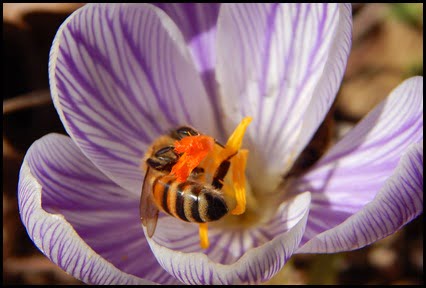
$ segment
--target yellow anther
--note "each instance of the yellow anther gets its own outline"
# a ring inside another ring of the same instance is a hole
[[[233,172],[232,177],[234,185],[235,197],[236,203],[236,207],[230,213],[234,215],[239,215],[245,212],[246,204],[246,200],[245,177],[245,169],[247,161],[248,154],[248,150],[243,149],[238,152],[232,160],[233,169],[232,170]]]
[[[199,225],[199,231],[200,241],[200,245],[202,249],[206,249],[209,247],[208,230],[208,224],[206,223],[202,223],[200,224]]]
[[[226,159],[230,159],[232,170],[231,181],[227,183],[223,183],[222,192],[231,197],[235,197],[235,206],[230,213],[234,215],[239,215],[245,212],[246,208],[246,196],[245,175],[245,171],[248,155],[248,150],[244,149],[240,150],[247,127],[253,119],[250,117],[245,117],[236,128],[229,138],[224,148],[220,150],[211,150],[209,145],[204,145],[210,149],[196,149],[202,151],[208,151],[209,155],[202,164],[205,166],[205,171],[215,171],[220,163]],[[209,246],[208,231],[208,226],[206,222],[199,225],[200,245],[202,249],[207,249]],[[191,171],[193,168],[191,165],[191,169],[186,169]],[[197,159],[198,163],[202,160]],[[187,177],[187,173],[185,173],[185,177]],[[214,146],[217,148],[221,146]]]
[[[250,123],[252,121],[252,117],[245,117],[240,123],[229,138],[226,144],[226,148],[231,149],[235,152],[239,150],[242,144],[243,138],[247,127]]]
[[[229,138],[226,144],[226,150],[231,151],[228,153],[232,153],[239,152],[231,159],[233,167],[232,169],[233,173],[232,178],[234,185],[235,198],[236,202],[236,207],[230,213],[234,215],[239,215],[245,212],[246,202],[245,179],[245,169],[247,161],[248,154],[248,150],[242,150],[238,151],[242,145],[244,135],[248,125],[249,125],[252,120],[252,117],[245,117],[236,128]]]

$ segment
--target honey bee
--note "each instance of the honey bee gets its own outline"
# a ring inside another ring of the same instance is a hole
[[[162,136],[155,141],[148,150],[143,161],[146,163],[146,172],[142,188],[140,204],[140,214],[143,225],[147,228],[148,236],[152,237],[155,231],[159,210],[183,221],[199,223],[204,223],[218,220],[227,214],[229,210],[221,189],[223,185],[223,181],[229,171],[231,164],[230,160],[234,155],[229,156],[221,162],[213,173],[209,173],[200,165],[193,170],[185,182],[179,183],[174,175],[170,175],[172,168],[180,158],[180,155],[174,151],[174,142],[188,136],[196,136],[201,134],[190,127],[184,126],[170,132],[172,133]],[[216,140],[214,149],[222,149],[225,147]]]

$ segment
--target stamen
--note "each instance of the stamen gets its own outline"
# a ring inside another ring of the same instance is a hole
[[[212,137],[203,135],[199,135],[195,136],[189,136],[182,139],[174,143],[175,148],[174,151],[178,153],[183,153],[176,164],[172,167],[171,174],[177,176],[177,182],[185,182],[188,177],[194,168],[198,166],[200,163],[214,147],[214,140]]]
[[[224,150],[230,155],[238,151],[238,152],[231,161],[233,166],[232,170],[233,172],[232,178],[233,180],[233,188],[235,195],[236,207],[230,213],[234,215],[239,215],[245,212],[246,204],[245,170],[248,154],[248,150],[243,150],[237,151],[240,149],[242,144],[244,135],[248,125],[249,125],[252,120],[252,117],[245,117],[236,128],[229,138],[227,142]]]
[[[206,223],[200,223],[199,225],[199,229],[200,245],[202,249],[206,249],[209,247],[208,230],[208,224]]]
[[[242,144],[243,138],[247,127],[250,123],[252,121],[252,117],[245,117],[240,123],[229,138],[226,144],[226,148],[233,149],[234,152],[239,150]]]
[[[245,169],[247,161],[248,155],[248,150],[242,148],[233,160],[233,175],[232,175],[234,186],[235,195],[235,199],[237,204],[235,208],[231,212],[232,215],[239,215],[244,213],[246,208],[246,201],[245,178]]]

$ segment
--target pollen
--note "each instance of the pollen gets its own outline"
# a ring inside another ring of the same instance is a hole
[[[203,159],[213,150],[214,146],[214,140],[212,137],[204,135],[198,135],[196,136],[192,136],[186,137],[180,140],[175,142],[174,147],[175,145],[174,151],[177,153],[182,154],[177,163],[172,167],[171,174],[176,176],[178,182],[185,182],[190,174],[194,168],[198,166]]]

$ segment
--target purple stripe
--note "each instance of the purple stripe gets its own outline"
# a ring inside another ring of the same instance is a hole
[[[95,107],[92,106],[81,93],[80,89],[77,89],[72,81],[66,77],[64,73],[58,68],[56,71],[58,76],[57,79],[57,88],[62,92],[61,95],[72,95],[66,87],[67,85],[63,82],[61,78],[68,82],[68,85],[74,88],[75,91],[80,95],[81,101],[104,121],[114,127],[116,127],[118,132],[124,133],[127,131],[132,131],[129,129],[120,129],[115,123],[105,116],[101,114],[97,113]],[[104,129],[102,125],[98,126],[98,124],[92,118],[88,117],[89,115],[85,114],[76,101],[73,97],[65,97],[65,100],[61,101],[68,101],[62,104],[70,104],[69,109],[73,112],[77,111],[78,113],[68,113],[74,118],[79,115],[85,115],[86,122],[92,126],[97,127],[105,132],[105,134],[117,140],[123,140],[117,137],[112,133],[108,130]],[[76,70],[77,74],[74,75],[74,76],[82,87],[91,94],[95,94],[98,99],[101,100],[101,104],[112,114],[118,119],[120,119],[120,117],[115,110],[103,101],[103,97],[89,84],[85,81],[83,76]],[[65,52],[63,55],[66,61],[70,57]],[[143,132],[142,135],[146,143],[147,141]],[[134,149],[134,151],[139,151],[134,147],[128,147]],[[133,131],[138,131],[135,127],[131,127],[131,129],[136,129]],[[116,122],[120,123],[121,121]],[[76,116],[72,115],[76,114]],[[82,122],[81,120],[78,121]]]
[[[323,38],[325,21],[327,18],[327,10],[328,9],[324,8],[319,24],[318,32],[316,35],[316,40],[313,48],[311,48],[310,53],[308,60],[307,70],[304,71],[305,73],[303,78],[296,89],[295,94],[291,99],[290,105],[287,105],[288,109],[294,107],[296,101],[300,101],[299,97],[306,84],[306,82],[313,71],[311,65],[314,59],[314,55],[318,53],[319,48],[323,42]],[[272,151],[281,145],[277,138],[278,138],[280,134],[276,133],[272,141],[268,142],[274,145],[270,148],[265,149],[271,149]],[[291,126],[286,127],[287,131],[294,131],[296,127],[303,121],[304,117],[299,117],[299,120]],[[309,14],[311,6],[308,6],[305,16],[305,21],[301,21],[305,29],[306,28],[307,18]],[[284,91],[284,85],[286,82],[286,75],[284,75],[280,78],[283,80],[280,84],[280,91]],[[288,120],[288,116],[282,119],[279,126],[284,128]],[[275,105],[274,114],[278,113],[277,112],[277,108],[281,105],[281,101],[277,101],[279,102]],[[325,62],[321,61],[326,57],[324,56],[320,58],[319,63],[323,64]],[[281,100],[287,97],[279,97],[280,100]],[[271,120],[268,130],[271,129]],[[290,113],[283,113],[289,115],[293,115],[288,111]],[[285,141],[285,139],[281,139],[281,141]]]
[[[325,181],[328,177],[331,172],[332,174],[332,179],[328,179],[329,180],[335,179],[335,182],[340,182],[348,178],[353,179],[354,177],[361,178],[371,177],[372,174],[378,175],[388,176],[389,170],[393,170],[397,164],[393,159],[382,159],[387,162],[377,163],[376,159],[370,161],[370,157],[368,162],[363,162],[361,166],[341,166],[337,168],[324,166],[322,165],[300,180],[299,181],[308,183],[312,185],[319,186],[314,182],[331,182],[329,181]],[[326,186],[330,187],[333,184],[333,188],[337,183],[330,183]],[[375,181],[372,178],[371,181]],[[314,190],[313,192],[318,192]],[[319,192],[323,192],[322,190]]]
[[[239,259],[246,251],[244,247],[244,237],[245,233],[243,234],[236,235],[239,236],[239,242],[240,248],[238,256],[235,258]],[[248,249],[252,248],[250,247],[246,248]]]
[[[144,117],[152,124],[152,128],[155,129],[156,133],[159,134],[163,132],[156,120],[155,122],[155,117],[146,112],[146,111],[137,100],[135,93],[132,93],[128,96],[132,98],[133,102],[143,114]],[[133,67],[133,64],[130,60],[131,57],[124,57],[127,61],[127,66],[130,70],[131,74],[133,77],[132,82],[137,84],[139,91],[144,91],[143,86],[142,88],[140,81],[136,77],[136,73]],[[121,31],[124,37],[128,39],[129,31],[127,31],[128,27],[124,22],[122,18],[122,13],[120,13],[119,16]],[[146,109],[149,111],[153,111],[152,107],[149,105],[149,101],[145,101]],[[144,17],[139,17],[136,27],[141,27],[141,19]],[[135,17],[136,11],[132,11],[134,12],[132,18],[130,22],[135,23],[134,19]],[[129,48],[127,44],[125,54],[128,54]],[[146,129],[151,127],[143,127]]]
[[[280,83],[279,90],[280,92],[276,103],[275,103],[273,112],[270,116],[278,115],[278,108],[282,106],[283,101],[287,101],[289,99],[289,95],[285,96],[282,96],[282,91],[285,91],[289,76],[289,68],[292,67],[293,63],[295,59],[294,54],[294,49],[295,45],[290,44],[290,51],[285,55],[285,59],[283,65],[283,71],[280,78]],[[296,15],[292,23],[292,39],[295,39],[299,26],[299,19],[301,12],[301,6],[299,3],[296,7]],[[270,141],[268,137],[263,138],[263,144],[266,148],[264,149],[273,149],[268,147],[273,144],[277,141],[277,137],[281,134],[276,132],[274,139]],[[273,116],[269,122],[266,131],[272,131],[272,126],[274,118]],[[279,130],[284,130],[288,116],[286,116],[283,120]],[[288,109],[292,109],[292,106],[288,105]],[[306,24],[306,21],[302,22]],[[307,7],[310,9],[310,6]],[[295,95],[292,96],[295,98]],[[308,9],[306,13],[308,13]],[[285,115],[286,113],[282,113]],[[288,115],[288,110],[287,114]]]
[[[402,216],[404,218],[406,217],[404,211],[405,213],[405,209],[399,205],[399,204],[401,200],[404,201],[402,200],[404,199],[399,199],[397,190],[395,189],[396,187],[395,186],[391,186],[390,189],[393,193],[388,193],[387,198],[386,200],[390,200],[390,202],[389,204],[392,211],[396,208],[396,209],[398,212],[393,214],[395,214],[395,219],[399,219]]]
[[[74,135],[81,139],[79,141],[83,140],[97,151],[99,155],[103,155],[108,156],[113,159],[123,163],[129,164],[133,166],[134,164],[132,161],[124,159],[112,153],[111,150],[106,149],[102,146],[91,141],[84,132],[80,130],[76,124],[72,120],[72,116],[71,116],[64,112],[65,117],[66,117],[70,127],[74,133]],[[58,86],[57,84],[58,89],[64,91],[64,93],[68,93],[68,89],[66,89],[64,84],[60,78],[57,78]],[[74,101],[70,97],[70,102],[75,110],[80,111],[80,110]],[[98,126],[99,129],[104,131],[104,133],[108,135],[108,131],[101,126]],[[114,136],[113,134],[110,134],[111,138],[117,140],[120,144],[119,138]],[[136,152],[140,152],[139,150],[131,146],[126,146]],[[91,120],[90,117],[86,119]],[[89,121],[92,123],[93,125],[93,121]]]
[[[167,81],[169,81],[168,77],[166,77],[166,73],[164,72],[166,64],[163,58],[167,57],[165,39],[160,33],[159,25],[155,26],[151,25],[150,27],[154,33],[152,34],[156,41],[151,43],[155,43],[155,48],[159,51],[156,54],[156,58],[154,58],[152,54],[149,55],[151,59],[156,61],[150,62],[151,66],[157,66],[158,69],[152,71],[152,79],[155,86],[155,79],[161,79]],[[167,116],[168,120],[173,123],[177,123],[177,119],[175,114],[169,108],[168,102],[174,97],[168,94],[170,90],[165,93],[161,86],[160,86],[158,90],[158,94],[160,106],[161,107],[166,110],[164,111]],[[156,75],[153,73],[157,72]],[[153,29],[156,28],[156,30]]]
[[[384,224],[382,219],[376,219],[375,215],[372,215],[371,219],[374,221],[375,225],[371,225],[371,227],[375,227],[379,228],[380,232],[381,235],[385,235],[386,231],[387,230],[383,227],[382,229],[382,224]],[[377,239],[379,238],[378,234],[376,232],[375,234]],[[369,222],[370,224],[370,221]],[[381,222],[383,223],[380,223]]]
[[[190,34],[195,35],[199,34],[199,33],[201,29],[197,29],[200,28],[198,22],[194,19],[197,14],[195,10],[195,5],[191,4],[187,4],[185,7],[186,19],[187,20],[189,21],[189,25],[187,27],[189,28]]]
[[[161,133],[162,131],[156,122],[154,116],[147,112],[152,109],[147,108],[148,110],[141,106],[136,96],[134,91],[127,90],[129,91],[125,93],[128,95],[128,100],[131,100],[131,104],[136,106],[145,118],[152,123],[153,127],[156,129],[157,133]],[[128,64],[127,66],[131,71],[132,76],[136,76],[132,63],[128,62],[130,57],[127,57],[125,50],[121,55],[116,55],[120,60],[120,67],[123,64],[121,60],[126,59]],[[122,13],[118,13],[118,20],[120,24],[121,31],[124,37],[126,38],[124,33],[127,26],[122,19]],[[139,86],[139,91],[143,91],[143,89],[140,85],[139,80],[138,82],[136,78],[134,82]],[[104,42],[105,47],[109,47],[108,46],[105,41],[104,35],[102,32],[102,38]],[[124,78],[127,83],[127,87],[131,87],[128,82],[129,81],[127,77]],[[129,113],[132,118],[133,118],[133,122],[138,123],[136,119],[133,117],[132,113]],[[114,37],[114,42],[116,47],[119,47],[116,42],[116,37]],[[113,32],[112,24],[108,24]],[[126,73],[122,66],[123,75]],[[125,44],[122,48],[127,47]]]
[[[391,204],[389,204],[387,199],[382,199],[381,204],[382,206],[386,206],[386,208],[381,209],[381,215],[385,217],[392,226],[396,225],[395,224],[393,219],[398,218],[398,216],[394,210],[394,206]],[[389,213],[390,212],[393,214],[392,217]]]
[[[230,15],[230,20],[232,20],[232,26],[237,28],[236,29],[236,35],[235,35],[238,39],[238,41],[236,41],[236,44],[239,44],[238,50],[240,51],[244,51],[243,46],[243,34],[239,24],[241,19],[244,19],[244,17],[238,17],[233,13],[231,13],[235,11],[234,10],[230,10],[232,11],[229,11]],[[241,58],[240,73],[236,73],[235,75],[245,75],[246,67],[246,62],[244,57],[245,55],[246,54],[242,53],[240,55]],[[237,95],[238,99],[238,103],[245,103],[245,99],[242,98],[241,87],[238,87]],[[240,79],[236,79],[237,81],[235,82],[239,82]],[[241,107],[244,109],[245,106]],[[242,114],[245,115],[247,114]]]
[[[400,199],[404,202],[409,202],[410,205],[403,207],[406,208],[408,210],[409,214],[413,214],[416,206],[415,201],[411,195],[411,194],[408,189],[407,189],[400,183],[401,184],[397,186],[400,186],[406,193],[400,196],[405,199]],[[401,177],[401,182],[405,183],[410,189],[412,191],[418,191],[423,189],[417,189],[421,187],[413,187],[411,183],[408,180],[408,179]],[[407,174],[410,172],[406,171],[408,172]],[[410,209],[411,207],[412,209],[412,210]],[[405,197],[402,196],[407,196]]]
[[[139,44],[140,46],[140,51],[151,51],[152,49],[151,47],[153,43],[152,40],[153,34],[152,29],[148,29],[145,31],[141,29],[137,29],[133,28],[133,31],[131,26],[123,26],[123,34],[129,44],[128,46],[131,53],[129,54],[133,54],[133,59],[137,55],[138,57],[140,53],[137,48],[138,44],[138,39],[142,39],[144,34],[147,41],[143,41]],[[148,26],[147,23],[149,23],[150,19],[149,15],[146,17],[139,17],[139,21],[137,27],[144,27]],[[153,104],[158,106],[158,102],[156,96],[154,95],[155,102]],[[149,104],[147,108],[154,112],[154,108]],[[135,41],[132,36],[133,34],[136,39],[136,43],[131,41]],[[147,104],[152,102],[150,101],[145,101]],[[154,94],[151,88],[150,93]],[[130,43],[134,43],[132,47]],[[142,22],[141,18],[145,21]],[[142,88],[141,91],[145,91]],[[140,32],[137,34],[135,33]],[[134,49],[131,48],[134,47]],[[159,132],[159,130],[156,131]]]
[[[311,214],[310,214],[308,219],[306,229],[308,229],[312,231],[316,234],[318,234],[325,231],[326,230],[328,230],[328,227],[326,227],[317,223],[313,223],[311,220],[312,217]]]
[[[370,139],[366,142],[363,143],[358,141],[355,143],[347,143],[352,145],[347,147],[342,151],[337,153],[330,154],[320,162],[317,164],[323,166],[335,161],[340,158],[356,153],[379,147],[383,148],[385,144],[391,143],[402,135],[405,134],[403,139],[398,139],[402,142],[409,143],[408,139],[413,138],[418,134],[423,124],[420,118],[419,118],[415,126],[413,128],[413,124],[409,122],[404,124],[397,129],[388,134],[384,137],[380,139]],[[336,150],[338,146],[342,150],[341,146],[348,141],[343,142],[343,140],[340,145],[336,143]],[[367,118],[364,123],[359,124],[362,125],[366,125],[365,123],[370,122],[370,118]],[[359,135],[354,133],[359,131],[354,129],[351,136]],[[374,127],[378,131],[381,126],[382,125]],[[362,146],[357,146],[353,144],[359,144]],[[406,133],[409,131],[411,133]]]
[[[61,170],[55,169],[54,166],[49,165],[49,170],[43,169],[36,166],[31,163],[38,163],[35,158],[32,162],[30,157],[29,165],[34,172],[34,176],[42,183],[45,190],[46,190],[43,199],[46,200],[50,198],[44,198],[47,196],[51,198],[50,201],[54,201],[54,206],[56,207],[58,203],[62,203],[62,208],[67,207],[73,208],[74,207],[78,207],[82,208],[88,203],[79,201],[73,197],[80,195],[81,199],[87,199],[87,196],[92,196],[97,194],[89,194],[86,192],[82,192],[78,189],[75,189],[76,186],[65,185],[65,182],[57,180],[55,180],[59,177],[54,176],[62,175],[59,179],[64,179],[75,178],[74,182],[78,179],[78,175],[68,174],[70,173],[65,173]],[[107,201],[113,201],[113,203],[97,203],[97,207],[100,208],[104,205],[109,209],[111,204],[116,204],[119,197],[115,197]],[[57,191],[62,189],[60,188],[64,188],[68,191],[73,192],[73,194],[58,194]],[[91,201],[108,200],[104,197],[109,194],[103,194],[103,196],[101,197],[92,198]],[[57,190],[51,190],[54,183],[57,187]],[[56,172],[58,174],[53,176],[50,172],[51,170]],[[61,200],[55,200],[55,195],[62,195],[58,198]],[[102,185],[102,182],[97,183]],[[46,204],[50,204],[49,202],[45,203]],[[69,195],[70,197],[65,196]],[[77,206],[72,205],[76,204]],[[81,183],[81,181],[77,183]],[[98,194],[100,196],[102,195]]]
[[[185,99],[186,99],[183,95],[181,88],[177,79],[178,70],[177,72],[176,70],[177,66],[173,64],[171,72],[170,70],[172,80],[174,85],[175,89],[170,89],[170,91],[177,90],[178,97],[179,101],[177,101],[183,105],[178,106],[180,111],[182,109],[187,123],[196,123],[191,119],[191,115],[188,110],[188,104],[185,104]],[[172,46],[171,48],[169,44],[169,51],[170,51],[168,55],[171,55]],[[210,100],[211,100],[209,96],[208,98]],[[218,119],[220,118],[216,118],[214,119]]]
[[[69,95],[67,96],[73,95],[66,88],[65,82],[63,82],[61,78],[68,82],[68,85],[74,88],[74,89],[80,96],[82,103],[95,112],[96,110],[86,99],[81,93],[80,89],[77,89],[72,81],[66,77],[64,73],[58,68],[56,71],[58,76],[57,79],[57,86],[58,90],[62,92],[61,95],[64,96]],[[120,117],[113,108],[103,101],[103,97],[88,83],[84,80],[84,76],[82,76],[76,69],[74,76],[81,86],[87,91],[93,95],[98,99],[101,100],[100,104],[104,106],[115,118],[120,119]],[[73,114],[73,118],[77,118],[79,114],[87,116],[85,118],[91,125],[96,127],[98,123],[95,122],[84,113],[83,112],[78,104],[74,99],[74,97],[65,97],[61,104],[66,107],[64,104],[70,104],[69,109],[74,112],[76,109],[78,112],[75,117]],[[106,117],[104,115],[94,112],[107,123],[114,127],[114,126],[122,133],[129,129],[121,129]],[[70,56],[65,53],[63,53],[64,60],[68,62],[68,61],[72,61]],[[114,137],[114,135],[110,133],[105,129],[107,135]],[[71,65],[75,68],[75,64],[73,61]],[[136,127],[132,127],[132,129],[136,129]],[[98,126],[99,129],[103,127]],[[116,122],[120,124],[120,121]]]
[[[157,77],[163,81],[164,81],[164,86],[160,86],[160,95],[161,96],[164,94],[163,102],[166,107],[166,113],[170,115],[171,122],[177,124],[179,123],[176,116],[176,113],[172,113],[175,111],[170,110],[169,106],[174,107],[173,102],[175,98],[173,93],[176,88],[171,90],[170,79],[167,74],[170,63],[173,63],[173,59],[170,59],[170,54],[166,53],[168,52],[169,42],[166,41],[165,37],[156,37],[155,41],[156,47],[159,51],[154,65],[158,65],[158,73]],[[165,87],[164,88],[168,87],[168,89],[161,89],[161,88]],[[172,48],[176,49],[175,47]],[[163,60],[168,59],[165,61]]]
[[[268,77],[268,72],[271,48],[272,36],[275,31],[275,25],[279,4],[276,3],[271,6],[271,8],[268,12],[266,18],[267,16],[266,22],[267,20],[266,26],[264,46],[262,50],[263,54],[261,57],[261,65],[260,69],[263,76],[259,84],[259,95],[266,95],[266,86],[265,82]],[[260,114],[260,111],[257,112]],[[263,104],[263,102],[260,103]]]
[[[260,131],[260,127],[262,120],[263,113],[264,99],[267,97],[266,92],[267,94],[266,79],[268,78],[270,55],[272,52],[271,50],[272,36],[275,32],[275,28],[277,15],[279,4],[275,3],[271,7],[267,14],[266,25],[266,31],[264,31],[265,37],[263,49],[259,52],[263,51],[263,55],[261,57],[261,68],[260,66],[261,77],[260,82],[258,87],[259,89],[260,104],[258,105],[258,109],[257,113],[258,117],[257,122],[257,131]],[[271,115],[271,116],[275,115],[276,111]]]
[[[108,73],[112,75],[113,79],[125,94],[129,97],[134,95],[133,91],[129,91],[129,86],[127,81],[127,77],[123,78],[127,82],[126,85],[120,80],[117,74],[123,75],[125,74],[122,61],[123,57],[120,56],[119,48],[117,44],[117,40],[115,36],[112,36],[115,49],[111,49],[116,53],[112,57],[116,56],[118,60],[119,66],[122,70],[118,72],[118,67],[112,67],[111,61],[104,60],[107,65],[106,69]],[[138,123],[138,121],[133,117],[133,113],[123,113],[123,117],[127,123]],[[109,49],[110,45],[107,45],[105,38],[105,34],[104,29],[105,25],[101,25],[104,23],[100,23],[102,31],[101,35],[104,45],[105,49],[107,50],[107,54],[112,54]],[[106,9],[104,17],[106,19],[106,23],[112,33],[114,30],[112,26],[112,20],[108,18],[107,11]],[[127,110],[122,97],[110,97],[111,101],[117,99],[123,109],[123,110]],[[142,114],[146,115],[145,111],[141,106],[140,109]],[[112,87],[114,91],[112,95],[116,95],[116,89],[114,85]],[[125,118],[129,116],[134,119],[129,121]],[[139,101],[135,101],[132,105],[137,105]],[[96,35],[92,36],[96,39]],[[120,13],[119,14],[119,20],[120,18]],[[93,33],[95,31],[92,29]],[[105,86],[108,87],[108,85]]]
[[[68,167],[64,167],[58,168],[58,163],[50,163],[48,158],[44,158],[46,159],[42,159],[51,171],[53,171],[57,174],[63,176],[63,179],[75,179],[72,181],[77,181],[78,184],[84,182],[88,184],[93,184],[100,185],[102,184],[116,187],[111,180],[96,178],[99,176],[92,174],[88,175],[86,174],[90,173],[94,171],[82,170],[86,167],[81,167],[73,166],[73,159],[66,159],[71,161],[66,163]],[[44,169],[36,167],[38,163],[36,163],[38,161],[31,161],[35,163],[32,167],[32,168],[36,168],[35,173],[39,170],[44,170]],[[63,156],[60,151],[56,151],[58,152],[57,156],[59,157]],[[69,157],[73,157],[71,153]],[[96,169],[95,166],[91,168]],[[54,153],[51,150],[50,153]]]
[[[46,226],[44,225],[49,225],[49,228],[52,228],[52,230],[51,234],[53,235],[57,235],[56,230],[61,226],[59,225],[50,225],[50,223],[46,224],[46,222],[43,222],[40,231],[39,235],[42,240],[46,233],[45,231],[42,231],[42,227]],[[52,255],[52,251],[60,239],[61,238],[52,236],[49,241],[49,256]],[[65,233],[59,233],[60,237],[61,236]],[[36,236],[32,234],[31,236]],[[54,240],[53,244],[52,241],[52,240]],[[59,232],[61,232],[60,230]],[[60,256],[59,254],[58,256]]]
[[[167,103],[164,102],[155,84],[154,77],[151,72],[151,69],[149,69],[148,65],[143,53],[138,50],[138,46],[133,40],[129,33],[128,29],[124,29],[128,25],[123,25],[123,35],[127,41],[129,48],[137,62],[143,71],[146,77],[157,104],[164,113],[163,114],[169,121],[175,123],[173,120],[173,115],[168,109]],[[152,21],[153,15],[148,13],[147,18],[147,25],[140,30],[140,34],[138,38],[146,38],[140,36],[141,35],[148,35],[146,41],[141,41],[148,44],[153,43],[152,39],[153,35],[157,35],[157,42],[159,37],[158,29],[156,30],[152,29],[154,25],[153,25]],[[157,58],[157,64],[162,62]],[[157,125],[156,130],[159,131],[161,130]],[[155,121],[153,119],[153,125],[155,125]]]
[[[94,61],[96,63],[102,66],[105,72],[109,74],[120,89],[127,95],[132,95],[131,91],[123,84],[114,72],[115,68],[112,67],[110,62],[100,52],[100,51],[91,46],[81,34],[78,30],[76,32],[69,28],[70,35],[74,38],[76,43],[80,43],[77,45],[79,57],[82,61],[86,71],[90,71],[86,63],[83,59],[80,49],[80,45],[84,47]],[[60,48],[66,62],[73,71],[69,72],[76,76],[77,79],[80,79],[79,83],[88,91],[92,94],[96,95],[96,99],[111,113],[118,119],[133,130],[143,135],[144,138],[148,138],[144,131],[133,124],[137,121],[130,122],[123,117],[126,115],[120,115],[116,113],[117,109],[105,101],[105,97],[100,94],[98,90],[89,84],[90,83],[83,78],[85,78],[77,67],[73,58],[62,49],[64,48]],[[82,97],[83,102],[90,108],[95,111],[94,107],[89,104],[85,99],[85,97]],[[68,39],[64,36],[64,40],[68,48],[68,51],[72,51],[69,46]],[[119,97],[111,97],[110,100],[115,99],[119,100],[123,108],[123,103]],[[88,72],[88,73],[91,78],[92,83],[96,83],[92,77],[92,73]],[[104,83],[103,77],[99,77],[105,87],[109,87]],[[96,71],[99,76],[101,75],[98,70],[96,65],[94,65]],[[142,108],[141,113],[146,116],[145,112]],[[103,117],[107,121],[112,124],[112,123]],[[102,32],[101,36],[105,36]],[[115,90],[114,85],[113,88]]]
[[[371,219],[374,219],[375,221],[376,224],[377,222],[374,218],[374,215],[371,215],[371,217],[366,217],[364,223],[368,225],[364,225],[365,229],[366,229],[366,233],[371,236],[374,234],[374,239],[379,239],[379,235],[376,230],[377,227],[372,223]],[[370,234],[369,232],[370,230]]]
[[[169,63],[172,63],[173,59],[170,55],[172,55],[172,51],[177,48],[171,46],[169,42],[164,43],[164,40],[163,43],[159,44],[163,51],[158,55],[167,55],[167,58],[161,59],[164,61],[159,60],[159,69],[160,75],[163,75],[164,87],[167,87],[166,91],[173,91],[174,93],[167,94],[167,98],[166,102],[171,106],[177,108],[173,116],[175,124],[186,124],[184,123],[180,123],[176,115],[180,115],[180,111],[184,110],[183,113],[186,117],[185,122],[190,124],[189,120],[188,113],[186,109],[186,105],[182,105],[184,103],[178,82],[177,83],[176,78],[175,70],[176,68],[174,64],[169,70]],[[175,95],[177,91],[177,96]]]
[[[281,108],[283,101],[287,101],[291,95],[282,95],[282,91],[285,91],[289,76],[289,68],[292,67],[293,69],[292,73],[295,73],[294,69],[298,66],[292,66],[295,58],[293,54],[294,54],[294,45],[290,44],[290,49],[284,63],[284,70],[281,77],[279,88],[280,93],[277,98],[272,115],[276,115],[278,112],[278,108]],[[292,34],[291,38],[295,39],[298,32],[299,28],[303,29],[302,35],[306,34],[304,33],[307,25],[301,23],[307,23],[307,17],[312,6],[308,5],[305,14],[304,21],[300,22],[299,18],[301,13],[301,6],[300,4],[296,6],[296,15],[292,23]],[[296,98],[297,92],[291,99],[293,100],[292,103],[287,105],[287,110],[283,113],[284,117],[280,125],[279,131],[283,131],[288,122],[288,118],[291,113],[290,111],[294,105]],[[276,133],[274,139],[271,141],[267,141],[265,145],[268,146],[275,143],[280,133]],[[272,131],[272,121],[270,121],[268,125],[268,131]]]
[[[183,233],[176,233],[175,237],[172,239],[168,238],[164,239],[159,238],[164,242],[167,243],[170,241],[172,241],[169,243],[177,243],[182,241],[186,242],[188,239],[189,238],[193,238],[197,239],[198,235],[198,231],[194,231],[194,232],[187,234],[189,233],[185,233],[185,235],[183,235],[181,234]],[[180,234],[183,237],[178,237]],[[171,217],[167,215],[166,215],[166,217]],[[179,221],[181,220],[177,220],[175,221]]]
[[[187,243],[185,244],[176,244],[174,239],[168,239],[169,241],[169,243],[165,242],[167,241],[163,241],[169,245],[164,245],[171,249],[176,250],[188,252],[187,249],[197,247],[197,245],[199,245],[198,241],[185,242]],[[188,241],[190,239],[198,239],[196,238],[197,236],[195,235],[193,236],[188,236],[186,240]],[[191,250],[195,250],[193,249],[188,249]]]
[[[215,4],[206,6],[206,4],[197,4],[203,6],[197,6],[203,9],[203,15],[196,14],[194,3],[189,5],[185,6],[185,12],[187,15],[187,19],[190,24],[188,29],[182,29],[188,44],[190,40],[189,34],[193,34],[198,36],[206,32],[210,23],[215,23],[217,19],[219,10],[219,6]],[[208,101],[210,101],[210,105],[213,109],[214,117],[217,120],[219,135],[225,135],[225,132],[220,111],[220,106],[215,84],[216,78],[215,80],[214,70],[210,71],[203,69],[202,78],[204,86],[208,95]],[[191,47],[200,55],[198,58],[203,67],[208,67],[207,57],[200,57],[203,55],[212,55],[211,51],[216,49],[210,46],[215,44],[215,41],[209,41],[209,43],[202,43],[201,41],[197,41],[195,46]],[[197,18],[198,22],[195,21],[195,16],[199,16]],[[190,29],[192,29],[189,33],[185,31]],[[204,15],[205,19],[201,19]],[[182,23],[180,20],[178,24]]]
[[[256,34],[257,27],[255,26],[255,22],[250,19],[262,19],[263,15],[263,9],[258,9],[259,5],[255,5],[252,10],[247,6],[241,6],[234,11],[238,13],[237,18],[238,22],[242,24],[238,27],[238,31],[242,36],[244,43],[239,43],[244,47],[241,47],[242,54],[244,61],[248,59],[249,66],[257,64],[255,59],[261,58],[255,52],[261,52],[260,45],[258,39],[249,33],[246,31],[253,31],[254,36],[258,36]],[[254,111],[255,107],[252,105],[252,101],[246,98],[242,99],[243,93],[247,91],[247,80],[244,76],[248,76],[246,71],[250,71],[251,67],[248,67],[248,70],[243,71],[240,75],[242,79],[242,91],[238,91],[241,95],[240,94],[241,103],[243,103],[242,108],[243,110],[242,115],[255,115]],[[244,48],[250,47],[247,52]],[[253,15],[255,13],[258,15]],[[242,29],[239,28],[242,26]]]
[[[86,263],[86,257],[82,257],[82,263],[81,265],[82,269],[80,271],[81,279],[84,280],[86,278],[87,274],[88,273],[90,269],[88,269],[87,264],[89,263]],[[84,268],[86,268],[84,272],[83,271]],[[77,274],[72,274],[75,275]]]
[[[202,77],[205,89],[209,96],[208,99],[210,102],[211,107],[213,111],[214,118],[216,122],[218,131],[218,135],[216,135],[219,141],[224,142],[226,141],[225,134],[226,136],[224,125],[224,121],[222,113],[222,109],[218,95],[219,92],[216,85],[216,76],[214,71],[208,71],[203,73]]]
[[[52,202],[57,203],[63,203],[62,207],[60,208],[67,208],[68,206],[68,209],[75,207],[79,207],[79,205],[81,205],[80,201],[74,199],[70,197],[66,197],[65,195],[61,195],[61,197],[57,197],[53,196],[58,194],[53,191],[50,192],[50,185],[55,184],[59,187],[64,188],[71,192],[78,195],[79,193],[83,199],[85,194],[84,194],[77,190],[67,185],[63,185],[62,182],[57,181],[52,177],[50,177],[50,174],[44,171],[39,171],[39,175],[37,175],[37,178],[43,182],[46,190],[46,191],[50,197]],[[51,182],[45,182],[47,180]],[[65,201],[63,200],[66,200],[66,204],[64,203]],[[56,199],[60,199],[61,200],[56,200]]]

